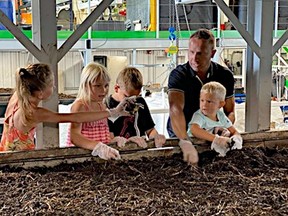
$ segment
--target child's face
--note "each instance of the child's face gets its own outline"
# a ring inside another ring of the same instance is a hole
[[[118,98],[121,102],[124,98],[134,96],[139,96],[140,92],[141,94],[141,89],[138,90],[134,89],[130,89],[128,90],[123,87],[121,87],[117,84],[116,83],[115,90],[115,91],[118,96]]]
[[[49,97],[53,94],[54,86],[55,88],[54,79],[46,88],[46,89],[41,92],[42,96],[42,100],[46,100],[50,98]]]
[[[91,100],[99,102],[99,101],[103,101],[103,99],[107,96],[109,89],[109,82],[106,81],[101,79],[98,79],[94,81],[90,84],[91,92]]]
[[[217,111],[223,106],[223,101],[220,100],[212,94],[203,92],[201,92],[200,95],[200,109],[202,113],[206,116],[211,118],[215,118],[216,116]]]

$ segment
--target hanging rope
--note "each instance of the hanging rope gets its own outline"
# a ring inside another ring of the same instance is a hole
[[[172,20],[174,20],[174,13],[173,15],[171,14],[172,8],[172,1],[173,1],[174,4],[174,0],[173,0],[169,0],[169,26],[170,24],[168,31],[169,31],[169,35],[168,38],[170,41],[171,42],[170,45],[165,51],[170,55],[174,54],[178,52],[178,47],[174,45],[174,41],[175,42],[177,37],[176,36],[174,32],[175,32],[175,28],[172,24]]]

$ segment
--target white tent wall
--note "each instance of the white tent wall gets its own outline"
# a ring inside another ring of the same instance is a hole
[[[137,56],[136,60],[133,59],[132,50],[100,50],[96,51],[93,51],[93,55],[98,55],[107,56],[108,60],[108,64],[107,66],[108,70],[111,74],[111,85],[112,90],[118,72],[125,66],[133,66],[134,61],[135,65],[142,73],[145,85],[150,84],[158,83],[165,86],[167,81],[167,77],[169,74],[168,66],[171,60],[172,59],[165,54],[164,50],[137,50]],[[74,94],[77,92],[80,80],[80,76],[83,66],[83,62],[81,54],[79,51],[69,51],[58,64],[59,93],[70,94]],[[32,63],[33,59],[27,51],[0,51],[0,84],[1,88],[15,88],[15,72],[19,67],[23,67],[30,63]],[[186,54],[187,50],[181,50],[179,54],[181,62],[185,62],[187,59]],[[153,66],[157,64],[159,66]]]

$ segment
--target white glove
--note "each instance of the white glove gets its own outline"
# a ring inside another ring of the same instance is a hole
[[[115,149],[108,146],[109,145],[104,144],[101,142],[99,142],[94,148],[91,154],[93,155],[91,156],[98,156],[103,159],[105,160],[112,159],[117,159],[115,160],[121,159],[121,157],[118,150]]]
[[[243,141],[242,137],[240,136],[242,135],[235,134],[237,135],[233,135],[231,138],[231,150],[238,149],[242,149]]]
[[[147,148],[147,144],[144,138],[139,136],[134,136],[132,137],[131,137],[127,140],[135,143],[140,147],[145,148]]]
[[[187,140],[180,139],[179,144],[180,147],[183,153],[183,160],[187,162],[192,165],[196,165],[197,164],[199,160],[198,153],[191,141]]]
[[[154,142],[156,147],[158,148],[163,146],[165,144],[166,140],[165,136],[161,134],[156,134],[154,138]]]
[[[226,137],[230,137],[231,134],[229,130],[225,128],[217,127],[215,127],[214,130],[214,134],[218,134],[218,135]]]
[[[124,147],[127,141],[128,140],[124,137],[117,136],[115,137],[110,141],[112,142],[116,142],[118,147],[120,147],[120,148]]]
[[[219,155],[223,157],[227,155],[225,154],[230,150],[229,145],[231,141],[231,139],[227,137],[220,136],[216,134],[216,135],[212,143],[211,148],[213,150],[214,150],[219,153]]]
[[[108,109],[107,110],[111,116],[107,118],[114,122],[118,117],[123,116],[131,116],[131,114],[127,111],[125,110],[128,104],[134,104],[136,100],[136,97],[134,96],[130,97],[127,97],[122,100],[118,105],[116,108]]]

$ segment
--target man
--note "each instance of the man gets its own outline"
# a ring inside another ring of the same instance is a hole
[[[184,160],[191,164],[198,164],[198,154],[187,134],[187,130],[188,124],[192,117],[193,113],[199,109],[199,99],[201,87],[207,82],[214,81],[220,82],[226,89],[225,104],[223,108],[225,113],[232,122],[233,124],[235,120],[235,115],[234,111],[235,107],[234,96],[234,79],[233,74],[229,69],[211,61],[216,51],[215,46],[215,39],[213,35],[209,30],[204,29],[200,29],[190,36],[188,52],[188,62],[182,65],[178,65],[170,74],[168,84],[169,114],[170,116],[167,125],[167,130],[170,137],[178,137],[180,140],[179,145],[183,152]]]

